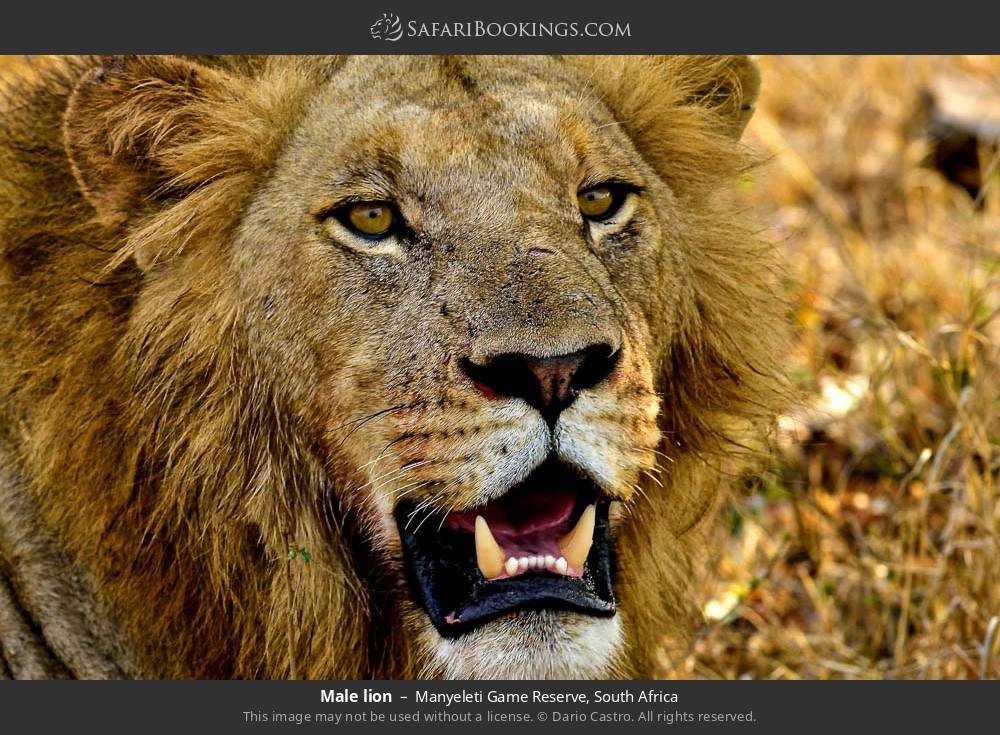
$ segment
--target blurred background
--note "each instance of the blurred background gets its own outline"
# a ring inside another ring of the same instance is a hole
[[[794,306],[795,341],[787,363],[803,401],[779,422],[771,447],[762,448],[759,465],[735,482],[713,550],[716,575],[698,591],[704,621],[691,648],[661,651],[661,676],[685,678],[1000,678],[1000,221],[1000,57],[867,57],[763,57],[763,97],[748,130],[748,142],[764,154],[766,165],[739,183],[738,197],[758,214],[764,236],[781,249],[788,264],[784,287]],[[20,57],[0,57],[0,76],[27,68]]]
[[[663,651],[663,675],[668,677],[755,678],[992,678],[1000,676],[997,621],[1000,614],[1000,328],[1000,57],[866,57],[762,57],[763,95],[747,140],[766,157],[766,165],[740,185],[740,197],[759,212],[764,235],[779,246],[788,264],[785,287],[794,305],[795,342],[788,364],[803,404],[781,420],[771,449],[756,472],[746,475],[726,508],[727,523],[718,531],[718,576],[701,592],[705,623],[691,651]]]

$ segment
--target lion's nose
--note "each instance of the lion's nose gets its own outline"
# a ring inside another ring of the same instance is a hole
[[[539,411],[550,425],[554,425],[560,413],[573,403],[580,391],[595,387],[609,376],[617,363],[620,351],[606,343],[598,343],[572,353],[548,357],[542,357],[521,353],[509,353],[497,355],[479,363],[467,358],[462,361],[462,367],[478,390],[488,397],[501,396],[521,398]]]

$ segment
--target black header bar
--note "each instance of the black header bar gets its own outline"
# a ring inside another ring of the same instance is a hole
[[[156,3],[114,2],[14,2],[5,7],[0,25],[0,50],[7,53],[662,53],[891,53],[1000,53],[1000,4],[955,0],[944,3],[895,3],[849,0],[828,3],[777,1],[749,3],[726,0],[671,2],[589,0],[549,3],[506,0],[501,3],[474,3],[454,0],[353,2],[337,0],[282,0],[276,3],[174,0]]]

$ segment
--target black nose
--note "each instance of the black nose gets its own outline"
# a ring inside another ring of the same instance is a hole
[[[609,344],[598,343],[575,352],[551,357],[541,357],[520,353],[509,353],[496,356],[479,365],[467,358],[462,361],[462,367],[480,392],[488,397],[505,396],[521,398],[538,410],[549,424],[553,425],[562,411],[572,404],[579,392],[596,386],[608,376],[616,365],[620,353]]]

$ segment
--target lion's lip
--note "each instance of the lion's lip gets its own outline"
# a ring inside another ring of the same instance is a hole
[[[481,507],[450,514],[443,520],[423,520],[414,514],[415,503],[402,503],[395,509],[411,590],[441,635],[452,637],[514,610],[545,608],[570,610],[596,616],[612,616],[616,609],[612,586],[612,566],[608,499],[599,493],[593,484],[551,459],[533,472],[529,478],[498,500]],[[475,517],[484,516],[504,551],[521,550],[529,554],[554,548],[558,538],[569,531],[587,505],[595,505],[596,514],[592,544],[581,574],[563,575],[546,568],[530,569],[514,576],[486,579],[477,564],[474,537]]]

